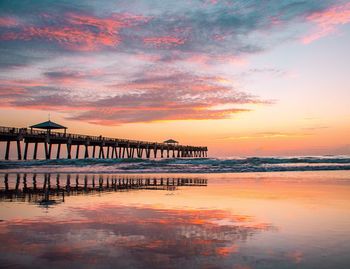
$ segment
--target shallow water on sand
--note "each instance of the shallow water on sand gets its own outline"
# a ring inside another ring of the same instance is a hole
[[[350,268],[350,171],[243,173],[237,174],[85,174],[14,174],[0,174],[0,265],[6,268],[183,268]]]

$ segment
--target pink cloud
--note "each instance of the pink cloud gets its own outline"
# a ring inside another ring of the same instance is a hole
[[[78,91],[72,92],[70,85],[77,85],[88,84],[87,77],[100,76],[102,71],[97,69],[86,72],[82,72],[65,70],[46,72],[43,77],[36,80],[3,80],[0,86],[5,92],[2,96],[1,105],[5,107],[15,107],[22,109],[54,110],[69,113],[68,119],[85,120],[95,124],[103,124],[115,125],[133,122],[148,122],[168,120],[200,120],[229,118],[232,114],[250,111],[240,105],[253,104],[261,104],[266,102],[246,93],[235,90],[224,78],[213,76],[196,75],[170,69],[166,70],[167,76],[163,74],[165,69],[149,69],[142,74],[137,74],[134,80],[128,81],[114,85],[110,85],[111,90],[94,92],[94,94],[88,94]],[[11,92],[11,88],[18,89]],[[224,105],[230,105],[229,109]]]
[[[185,43],[185,40],[177,37],[169,36],[162,36],[160,37],[148,37],[143,39],[144,43],[149,44],[151,44],[157,46],[167,46],[172,45],[176,46],[181,45]]]
[[[55,26],[25,26],[20,28],[20,31],[7,32],[1,36],[1,39],[6,40],[31,40],[35,39],[53,41],[66,48],[71,50],[88,51],[93,51],[98,49],[101,47],[115,47],[119,45],[121,41],[121,38],[119,33],[122,28],[127,28],[132,27],[141,22],[145,22],[147,19],[146,17],[123,14],[114,14],[110,17],[106,18],[101,18],[89,15],[69,13],[65,17],[63,25]]]
[[[307,20],[317,25],[317,31],[308,35],[303,37],[302,41],[304,44],[308,44],[316,40],[335,32],[337,30],[337,26],[340,25],[346,24],[350,22],[350,3],[347,4],[335,6],[325,11],[321,12],[314,13],[307,17]]]
[[[19,23],[16,18],[10,17],[0,17],[0,27],[12,27],[18,25]]]

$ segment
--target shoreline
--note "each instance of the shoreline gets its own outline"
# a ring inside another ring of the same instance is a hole
[[[350,169],[335,169],[331,170],[306,170],[302,171],[298,170],[280,171],[259,171],[237,172],[179,172],[141,172],[143,171],[137,172],[119,172],[97,171],[58,171],[60,170],[52,171],[25,171],[21,170],[17,171],[0,171],[0,175],[9,174],[82,174],[91,175],[95,174],[112,175],[148,175],[146,176],[156,175],[158,176],[163,174],[170,175],[233,175],[266,174],[275,174],[279,173],[283,174],[292,173],[301,173],[305,174],[310,173],[317,173],[321,172],[328,173],[337,172],[344,173],[350,171]],[[350,178],[350,172],[349,174],[349,180]]]

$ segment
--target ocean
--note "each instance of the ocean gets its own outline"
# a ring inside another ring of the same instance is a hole
[[[344,170],[350,170],[350,156],[312,156],[310,157],[261,157],[239,158],[185,158],[163,159],[67,159],[63,159],[24,161],[0,161],[0,171],[43,172],[62,172],[105,173],[224,173],[247,172],[300,171]]]

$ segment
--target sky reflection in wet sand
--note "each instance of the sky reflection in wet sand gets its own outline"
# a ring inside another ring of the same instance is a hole
[[[193,175],[194,178],[203,177],[208,179],[208,187],[180,186],[175,190],[150,190],[138,189],[129,191],[101,193],[93,195],[66,196],[64,202],[44,208],[28,203],[1,201],[0,240],[1,266],[11,268],[143,268],[348,268],[350,261],[348,255],[350,248],[350,202],[350,177],[346,172],[334,172],[249,174],[239,175]]]

